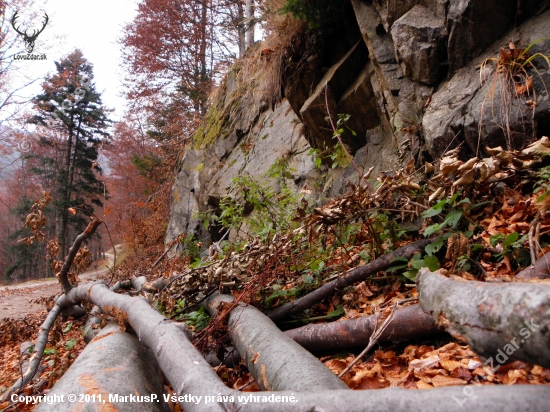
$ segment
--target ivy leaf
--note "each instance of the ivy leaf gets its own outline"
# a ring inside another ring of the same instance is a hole
[[[432,217],[438,215],[443,209],[443,207],[447,204],[447,200],[445,199],[440,201],[433,206],[422,214],[423,217],[426,218]]]
[[[406,278],[414,282],[416,281],[416,277],[418,272],[417,270],[410,270],[405,272],[404,271],[403,276]]]
[[[511,246],[512,244],[518,240],[519,236],[520,235],[516,232],[513,232],[506,236],[506,237],[504,241],[503,242],[503,248],[507,248]]]
[[[340,305],[338,305],[336,309],[328,313],[327,313],[326,317],[329,318],[337,317],[341,316],[345,314],[345,312],[342,306]]]
[[[444,226],[441,224],[433,224],[435,225],[431,225],[425,228],[424,232],[424,236],[427,237],[431,236],[431,235],[440,231]]]

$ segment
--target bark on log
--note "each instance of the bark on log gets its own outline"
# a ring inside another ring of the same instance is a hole
[[[168,285],[171,279],[172,278],[160,278],[156,280],[151,282],[145,283],[142,287],[143,290],[150,293],[154,293],[158,292],[163,289],[166,285]]]
[[[436,239],[424,239],[399,248],[392,252],[379,258],[367,265],[359,267],[353,270],[339,278],[324,285],[312,292],[300,298],[286,304],[274,310],[269,314],[269,318],[275,322],[278,322],[288,317],[299,313],[304,310],[309,308],[335,293],[335,292],[355,283],[360,282],[380,271],[386,270],[393,265],[392,260],[398,257],[410,258],[417,252],[423,249]]]
[[[113,323],[106,326],[84,350],[67,371],[48,393],[49,396],[57,396],[58,401],[49,405],[45,403],[39,404],[35,411],[47,411],[53,408],[57,411],[94,411],[117,410],[148,411],[170,411],[169,406],[163,401],[163,385],[158,378],[158,366],[154,357],[143,348],[135,337],[119,330],[118,324]],[[130,395],[149,397],[152,401],[148,402],[142,397],[133,402]],[[76,395],[76,401],[71,402],[66,399],[68,394]],[[109,397],[115,394],[120,395],[117,399]]]
[[[431,410],[443,412],[460,410],[457,405],[465,404],[469,407],[490,412],[526,410],[545,412],[550,401],[550,387],[544,386],[515,385],[511,386],[493,386],[455,387],[433,389],[428,391],[411,391],[399,388],[358,391],[340,390],[299,393],[288,391],[245,394],[232,390],[225,386],[205,360],[189,341],[190,332],[186,327],[169,321],[142,299],[115,294],[102,284],[87,284],[73,289],[68,295],[59,299],[58,303],[67,306],[88,300],[109,312],[124,316],[132,326],[141,342],[152,349],[163,372],[178,396],[184,397],[178,401],[186,412],[194,412],[239,410],[243,412],[275,411],[302,412],[317,410],[337,412],[374,411],[423,411],[429,404]],[[293,397],[297,402],[276,403],[269,400],[277,396]],[[249,396],[266,396],[266,401],[251,402]],[[201,400],[191,399],[189,395],[202,396]],[[54,407],[45,410],[58,410]],[[218,404],[218,396],[226,397],[220,399]],[[238,399],[245,395],[247,399]]]
[[[238,351],[245,360],[249,370],[263,390],[273,390],[277,391],[286,390],[302,391],[344,389],[348,389],[346,385],[331,371],[315,357],[287,336],[266,316],[254,307],[240,304],[229,315],[228,324],[230,337]],[[211,314],[217,314],[218,308],[222,302],[231,303],[235,300],[231,295],[220,295],[216,294],[206,300],[206,307]]]
[[[539,259],[535,261],[534,265],[526,268],[517,274],[514,278],[522,280],[539,278],[537,279],[546,279],[550,278],[550,252],[548,252]]]
[[[377,315],[372,315],[355,319],[319,324],[311,324],[298,328],[285,331],[285,334],[310,352],[320,352],[334,350],[347,349],[366,346],[377,325]],[[425,313],[419,305],[415,304],[407,307],[396,309],[393,319],[381,335],[377,342],[392,342],[403,341],[444,331],[444,329],[437,326],[431,316]]]
[[[78,319],[86,315],[87,311],[82,307],[78,305],[69,308],[63,309],[61,313],[60,314],[63,321],[64,321],[71,317],[74,319]]]
[[[84,341],[88,343],[101,331],[98,329],[94,329],[93,326],[101,324],[101,319],[99,316],[102,312],[98,306],[94,306],[91,310],[85,325]],[[124,281],[119,281],[114,284],[110,289],[111,291],[116,292],[121,289],[129,289],[133,287],[136,291],[141,291],[142,287],[147,281],[145,275],[140,277],[133,277]]]
[[[513,360],[520,360],[550,368],[550,285],[538,283],[490,283],[449,279],[438,273],[433,273],[425,268],[418,273],[417,280],[419,300],[423,310],[428,313],[450,333],[455,337],[467,341],[473,351],[483,358],[496,360],[495,364],[501,364]]]

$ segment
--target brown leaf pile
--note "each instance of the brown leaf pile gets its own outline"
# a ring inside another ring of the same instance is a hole
[[[500,367],[494,372],[487,366],[466,346],[451,342],[437,349],[430,345],[407,345],[399,356],[392,350],[377,350],[370,360],[357,364],[341,378],[352,389],[376,389],[388,387],[401,387],[409,389],[426,389],[430,388],[460,385],[515,384],[550,384],[550,370],[542,367],[529,365],[520,361],[515,361]],[[324,358],[324,364],[336,374],[340,374],[355,357],[349,356],[344,359]]]
[[[45,393],[63,374],[67,370],[83,349],[85,345],[82,336],[82,329],[84,325],[84,320],[70,320],[62,322],[58,319],[50,332],[49,342],[45,350],[54,350],[58,353],[43,356],[40,372],[24,389],[24,395],[39,395]],[[28,341],[35,342],[39,328],[47,315],[43,312],[37,314],[29,315],[19,320],[3,319],[0,328],[0,363],[3,367],[0,376],[0,391],[7,389],[20,377],[20,370],[21,360],[19,354],[19,348],[22,342]],[[13,411],[29,411],[35,407],[31,404],[19,404],[13,405],[8,401],[0,405],[0,410]]]

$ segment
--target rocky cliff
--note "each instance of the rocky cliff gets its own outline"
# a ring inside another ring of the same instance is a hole
[[[357,166],[365,171],[374,166],[374,174],[389,171],[414,158],[419,168],[427,161],[434,162],[447,150],[461,145],[461,154],[464,158],[485,156],[484,147],[507,146],[521,147],[541,136],[550,134],[550,107],[547,88],[550,84],[550,66],[545,56],[550,55],[550,39],[550,25],[549,0],[396,0],[353,1],[344,4],[347,14],[345,27],[320,40],[312,41],[306,35],[295,41],[293,55],[287,60],[282,86],[283,100],[272,106],[261,93],[242,92],[236,69],[230,72],[206,119],[183,158],[173,190],[170,220],[166,239],[167,243],[182,233],[194,233],[207,243],[220,237],[217,230],[206,231],[196,213],[217,208],[221,198],[231,194],[232,178],[244,175],[263,176],[278,159],[284,158],[289,167],[288,185],[322,202],[323,198],[343,192],[347,180],[357,179],[355,167],[344,162],[333,168],[334,133],[327,116],[329,112],[335,122],[338,114],[350,115],[341,137]],[[324,161],[315,165],[315,155]]]

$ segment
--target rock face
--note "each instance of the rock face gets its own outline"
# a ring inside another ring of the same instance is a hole
[[[217,227],[211,227],[210,232],[206,230],[197,214],[209,210],[216,210],[222,197],[230,195],[238,198],[239,194],[231,190],[234,177],[247,175],[259,177],[265,175],[273,164],[279,159],[286,158],[291,176],[286,183],[295,191],[305,190],[309,186],[313,187],[320,178],[320,174],[308,152],[311,147],[303,136],[301,123],[286,100],[272,110],[265,111],[253,122],[245,135],[239,139],[236,134],[232,133],[224,139],[220,138],[204,149],[191,148],[185,153],[180,170],[172,191],[172,203],[167,238],[171,240],[181,233],[193,233],[206,243],[219,239],[222,235]]]
[[[440,19],[428,9],[420,5],[416,5],[392,24],[391,33],[396,49],[396,53],[399,57],[404,75],[417,82],[435,85],[441,77],[442,71],[440,67],[446,59],[445,42],[446,33]]]
[[[271,110],[263,99],[250,94],[239,98],[235,76],[229,75],[220,98],[211,110],[212,115],[197,135],[203,136],[185,154],[173,191],[171,215],[166,240],[170,241],[181,233],[195,233],[206,243],[219,238],[218,227],[206,232],[196,213],[218,208],[220,199],[232,193],[232,178],[248,174],[257,177],[264,175],[275,162],[284,157],[293,171],[287,181],[292,190],[305,192],[321,203],[325,197],[343,192],[347,181],[355,181],[357,173],[353,166],[332,168],[330,156],[337,142],[328,115],[336,122],[340,114],[350,115],[340,137],[359,168],[375,168],[373,176],[380,171],[391,170],[414,158],[420,167],[424,161],[437,161],[443,152],[462,143],[461,156],[483,156],[485,146],[523,146],[538,137],[550,134],[550,105],[548,95],[550,84],[550,69],[543,58],[535,58],[532,65],[516,59],[525,70],[519,77],[509,71],[511,66],[509,43],[514,40],[513,48],[519,49],[544,38],[550,38],[549,0],[507,0],[351,0],[347,25],[322,46],[306,48],[285,76],[284,91],[285,99]],[[528,53],[550,55],[550,39],[533,44]],[[309,149],[316,149],[324,163],[319,169],[314,163]],[[501,63],[497,70],[496,63],[500,54]]]
[[[503,66],[498,73],[495,65],[490,63],[485,66],[480,73],[479,68],[491,58],[498,55],[503,42],[497,41],[493,46],[460,70],[434,94],[423,118],[422,125],[427,147],[434,157],[439,157],[450,144],[454,146],[461,142],[465,142],[464,150],[472,154],[485,154],[484,147],[491,147],[511,145],[518,147],[525,146],[530,137],[548,135],[550,131],[550,108],[547,88],[550,83],[550,69],[542,58],[533,60],[539,68],[538,73],[533,70],[528,73],[532,78],[532,90],[519,98],[515,97],[516,87],[521,87],[521,83],[512,84],[507,76],[509,68]],[[528,45],[550,35],[550,11],[532,19],[504,38],[522,38],[522,44]],[[528,52],[532,55],[539,53],[550,55],[550,41],[543,41],[534,45]]]

